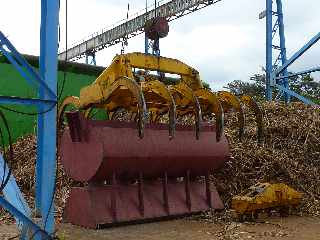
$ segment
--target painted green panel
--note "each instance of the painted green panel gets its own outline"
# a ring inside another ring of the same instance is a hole
[[[21,77],[19,73],[12,65],[4,63],[0,63],[0,94],[7,96],[32,97],[36,97],[37,93],[28,83],[25,79]],[[36,117],[19,114],[5,110],[3,110],[8,121],[13,138],[15,140],[20,137],[27,134],[34,133],[36,130]],[[65,84],[63,92],[60,101],[66,96],[72,95],[79,96],[80,89],[94,81],[96,77],[91,75],[87,75],[67,72],[65,76]],[[35,112],[36,110],[34,107],[26,106],[6,105],[6,106],[19,111],[28,112]],[[58,92],[60,92],[61,87],[64,80],[64,73],[59,71],[58,78]]]

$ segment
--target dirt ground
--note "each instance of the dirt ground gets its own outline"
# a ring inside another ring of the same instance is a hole
[[[136,225],[118,227],[100,230],[89,230],[68,224],[64,224],[59,226],[58,236],[62,239],[67,240],[85,240],[89,239],[104,240],[165,240],[169,239],[176,240],[184,240],[188,239],[197,240],[231,240],[250,239],[273,240],[287,239],[294,240],[316,240],[320,239],[320,218],[293,216],[285,218],[275,217],[264,219],[260,219],[259,222],[251,223],[247,222],[243,223],[234,222],[224,223],[211,223],[204,221],[199,221],[184,219]],[[0,225],[0,240],[6,240],[17,235],[17,231],[14,225]]]

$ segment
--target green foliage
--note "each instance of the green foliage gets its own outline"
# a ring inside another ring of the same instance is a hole
[[[265,75],[260,74],[256,74],[251,77],[249,82],[247,82],[240,80],[235,80],[232,82],[227,84],[226,88],[231,92],[236,95],[248,95],[253,97],[258,100],[260,100],[264,99],[265,91]]]
[[[320,82],[315,81],[313,77],[309,74],[307,74],[300,77],[295,77],[290,79],[290,88],[301,95],[306,97],[310,99],[319,104],[320,104]]]
[[[211,90],[209,83],[205,82],[206,81],[201,81],[204,88],[210,90]]]
[[[227,84],[226,88],[231,92],[236,95],[249,95],[253,97],[258,100],[261,100],[265,98],[265,85],[266,79],[265,74],[256,74],[250,77],[250,81],[235,80],[232,82]],[[315,81],[315,79],[309,74],[305,74],[307,75],[292,77],[289,81],[290,89],[301,95],[310,99],[317,103],[320,103],[320,82]],[[277,89],[274,92],[275,97],[279,93]],[[297,99],[293,98],[292,101],[297,101]]]

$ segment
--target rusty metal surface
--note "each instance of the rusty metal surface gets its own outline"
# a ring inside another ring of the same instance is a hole
[[[62,163],[67,174],[76,181],[89,183],[86,187],[73,187],[67,202],[64,214],[65,221],[78,225],[90,228],[97,228],[103,225],[144,220],[154,220],[165,217],[171,217],[193,213],[210,209],[222,209],[224,206],[215,188],[210,184],[209,177],[210,173],[221,166],[229,157],[229,147],[226,137],[222,135],[220,141],[216,140],[215,125],[202,124],[200,130],[200,139],[196,139],[193,126],[176,125],[175,138],[168,137],[168,124],[153,123],[144,125],[144,139],[138,136],[135,122],[88,120],[78,111],[67,113],[68,127],[64,132],[61,140],[60,153]],[[199,182],[198,177],[202,177],[203,181]]]
[[[223,135],[220,142],[216,142],[215,126],[202,126],[201,131],[200,139],[196,140],[192,127],[176,126],[176,137],[171,140],[168,136],[166,124],[147,124],[145,130],[145,137],[141,139],[137,136],[135,123],[127,123],[112,121],[101,121],[87,120],[80,116],[79,127],[71,125],[69,129],[78,129],[81,137],[77,137],[77,142],[73,142],[69,134],[70,130],[66,130],[63,135],[60,150],[61,160],[68,175],[75,180],[80,181],[101,181],[111,179],[113,173],[116,173],[117,178],[125,180],[137,179],[141,172],[144,178],[157,178],[161,176],[166,172],[169,177],[183,177],[189,170],[191,176],[203,176],[209,171],[219,168],[229,157],[229,149],[227,139]]]
[[[223,204],[216,190],[212,185],[210,188],[210,204],[208,201],[205,184],[197,182],[190,182],[189,187],[190,194],[189,199],[186,196],[185,182],[168,182],[167,189],[167,204],[165,201],[163,190],[163,184],[159,181],[153,182],[145,182],[143,185],[143,204],[144,208],[140,207],[139,189],[138,184],[134,184],[128,185],[120,184],[96,187],[72,188],[64,213],[65,221],[81,226],[89,228],[100,228],[111,224],[152,219],[159,219],[171,216],[178,216],[208,210],[210,205],[215,209],[223,209]]]
[[[157,17],[146,22],[145,27],[145,31],[146,35],[149,39],[154,40],[161,38],[163,38],[167,36],[169,32],[169,25],[167,20],[163,17]]]

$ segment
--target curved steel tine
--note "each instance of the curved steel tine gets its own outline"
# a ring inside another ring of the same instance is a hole
[[[73,96],[69,96],[65,98],[64,99],[62,102],[59,107],[58,114],[58,120],[57,122],[58,130],[61,126],[62,128],[63,120],[63,115],[67,106],[70,105],[72,105],[79,109],[80,107],[80,99],[77,97]]]
[[[169,115],[169,133],[170,139],[173,139],[175,135],[176,121],[176,107],[174,101],[173,99],[174,107],[170,108]]]
[[[242,108],[240,100],[234,95],[232,93],[224,91],[220,91],[219,93],[218,91],[218,96],[224,110],[230,108],[230,106],[237,111],[238,120],[239,128],[239,140],[242,141],[244,133],[245,119],[243,108]]]
[[[196,110],[195,114],[196,118],[195,120],[196,128],[196,139],[199,140],[200,136],[201,121],[202,119],[201,107],[199,103],[198,98],[194,96],[195,100],[195,110]]]
[[[132,92],[137,101],[138,122],[137,125],[139,138],[143,138],[144,134],[144,129],[146,118],[147,111],[146,104],[143,93],[142,92],[139,85],[138,86],[137,82],[130,78],[126,77],[121,77],[116,81],[112,83],[110,87],[106,89],[103,93],[103,96],[105,101],[109,99],[113,92],[116,90],[121,86],[125,86],[126,87]]]
[[[244,95],[242,96],[241,96],[240,100],[245,104],[254,112],[256,120],[257,126],[257,139],[259,144],[261,144],[263,141],[264,134],[263,118],[263,113],[259,105],[258,104],[251,96]]]
[[[144,125],[145,117],[144,113],[139,109],[141,108],[138,108],[138,129],[139,137],[142,139],[144,136]]]
[[[218,103],[218,110],[216,116],[216,141],[218,142],[220,141],[224,131],[224,112],[222,107],[220,103]]]
[[[195,123],[196,139],[198,140],[200,136],[201,124],[202,118],[201,107],[199,103],[198,99],[195,95],[193,91],[190,87],[183,83],[179,83],[179,84],[171,86],[170,90],[176,92],[180,94],[184,97],[186,98],[194,104],[194,109]]]
[[[109,111],[109,120],[113,120],[113,118],[116,112],[115,111],[111,111],[110,113]]]
[[[216,118],[216,141],[219,142],[223,134],[224,130],[224,112],[219,100],[216,94],[206,89],[200,89],[195,92],[195,93],[197,97],[205,98],[209,103],[211,111],[215,114]]]
[[[146,89],[144,90],[150,90],[152,91],[157,90],[157,92],[161,94],[159,95],[164,98],[168,102],[169,108],[168,106],[169,114],[169,133],[170,139],[174,138],[175,134],[176,116],[176,106],[173,97],[171,93],[164,83],[161,82],[157,80],[153,80],[153,81],[148,82],[144,88]]]
[[[139,94],[140,101],[139,99],[138,104],[138,108],[137,106],[138,112],[138,125],[139,137],[142,139],[144,136],[144,130],[146,119],[147,112],[146,105],[142,91],[140,91]],[[143,103],[139,105],[139,102]]]
[[[137,114],[136,112],[132,111],[131,113],[130,120],[133,121],[134,121]]]

